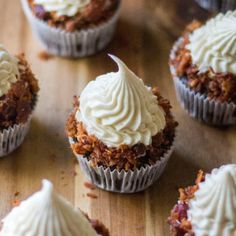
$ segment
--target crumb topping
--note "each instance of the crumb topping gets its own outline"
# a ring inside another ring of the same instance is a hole
[[[59,16],[54,12],[47,12],[42,5],[38,5],[34,3],[34,0],[28,0],[33,13],[36,17],[46,22],[51,26],[65,30],[69,32],[74,32],[74,31],[90,27],[93,27],[106,21],[112,17],[118,8],[121,0],[93,0],[74,16],[70,17],[66,16]]]
[[[110,235],[108,229],[98,220],[90,219],[88,215],[89,214],[84,213],[85,216],[89,221],[92,225],[93,229],[94,228],[98,235],[104,236],[108,236]]]
[[[93,227],[97,233],[98,235],[105,236],[109,236],[109,232],[107,228],[98,220],[91,220],[90,218],[90,221]]]

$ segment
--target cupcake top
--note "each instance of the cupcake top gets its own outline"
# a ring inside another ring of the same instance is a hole
[[[19,77],[18,62],[17,58],[16,58],[8,53],[8,52],[4,47],[4,46],[0,44],[0,97],[4,95],[8,92],[11,87],[12,84],[16,82],[18,77]]]
[[[59,196],[54,192],[52,184],[48,181],[44,179],[42,190],[34,194],[26,200],[21,203],[20,206],[14,208],[9,214],[3,221],[3,226],[0,235],[5,236],[37,236],[41,235],[46,236],[76,236],[80,235],[87,236],[96,236],[97,234],[83,213],[78,210],[75,210],[72,205],[60,196]]]
[[[190,51],[193,63],[198,66],[199,72],[203,73],[211,68],[215,73],[229,73],[236,74],[236,11],[230,11],[225,14],[219,14],[214,18],[210,20],[204,25],[198,29],[194,30],[192,34],[189,38],[190,43],[186,46]]]
[[[236,169],[236,165],[225,165],[218,169],[214,169],[211,174],[206,174],[205,181],[199,184],[199,189],[195,193],[194,197],[189,204],[188,217],[192,224],[193,230],[196,236],[203,236],[207,235],[212,236],[223,236],[236,235]]]
[[[89,4],[91,0],[34,0],[35,4],[38,4],[43,6],[46,11],[50,12],[54,12],[59,16],[68,16],[70,17],[76,15],[77,12],[82,8]]]
[[[164,129],[166,124],[165,113],[159,105],[157,100],[150,88],[145,86],[142,80],[135,75],[121,60],[114,56],[110,56],[117,64],[119,69],[118,72],[114,72],[99,76],[96,80],[89,83],[83,91],[80,97],[80,108],[77,112],[76,117],[77,121],[83,123],[88,133],[95,136],[109,147],[118,147],[123,144],[130,146],[140,143],[146,145],[150,145],[152,141],[152,137]]]
[[[47,23],[51,26],[68,32],[72,32],[83,29],[93,28],[101,24],[106,22],[113,17],[119,8],[120,0],[23,0],[28,2],[33,14],[39,19]]]

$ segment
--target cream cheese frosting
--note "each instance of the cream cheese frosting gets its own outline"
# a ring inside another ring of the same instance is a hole
[[[190,201],[189,207],[188,216],[192,224],[193,230],[196,236],[236,236],[236,164],[226,165],[218,169],[214,169],[211,174],[207,174],[204,182],[200,183],[199,188],[195,195],[194,199]]]
[[[83,213],[78,210],[74,209],[72,205],[63,198],[59,196],[54,192],[52,184],[48,181],[44,179],[42,190],[34,194],[26,200],[21,203],[20,206],[13,208],[3,221],[3,226],[0,235],[3,236],[68,236],[97,236],[97,234]]]
[[[18,65],[18,61],[14,56],[10,55],[3,45],[0,45],[0,97],[7,93],[11,87],[12,84],[16,82],[19,75]]]
[[[236,74],[236,11],[230,11],[225,14],[220,13],[214,18],[210,20],[203,26],[192,33],[189,38],[190,42],[187,47],[190,50],[193,64],[197,65],[201,73],[202,72],[206,72],[210,67],[216,73],[229,73]]]
[[[146,87],[141,79],[136,76],[121,60],[114,56],[110,55],[113,60],[117,63],[119,69],[118,72],[113,72],[99,76],[96,80],[89,83],[82,92],[80,98],[80,109],[76,114],[77,121],[82,121],[85,126],[87,131],[90,135],[94,135],[105,144],[109,147],[118,147],[123,144],[130,146],[140,143],[147,145],[150,145],[152,141],[152,137],[162,130],[163,130],[166,124],[165,115],[164,111],[158,104],[156,96],[154,96],[150,88]]]
[[[71,17],[77,14],[79,10],[89,4],[91,0],[34,0],[35,4],[38,4],[43,6],[46,11],[51,12],[56,12],[58,16],[63,16],[63,15]]]

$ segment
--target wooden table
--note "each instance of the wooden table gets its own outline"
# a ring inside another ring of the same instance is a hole
[[[207,126],[192,119],[182,110],[177,102],[168,66],[168,59],[170,48],[183,29],[186,23],[194,18],[205,19],[210,15],[190,0],[123,0],[121,17],[115,39],[106,50],[94,56],[74,61],[65,59],[56,58],[46,61],[39,60],[38,54],[42,49],[22,12],[19,0],[0,0],[0,40],[11,52],[16,53],[21,51],[25,52],[34,72],[39,80],[41,88],[39,102],[33,120],[30,132],[22,146],[11,155],[0,160],[0,216],[2,217],[12,208],[12,202],[16,199],[22,200],[38,189],[43,178],[51,180],[59,192],[72,202],[87,212],[94,218],[101,219],[110,230],[112,236],[162,236],[169,235],[166,219],[178,196],[177,187],[193,183],[197,170],[201,168],[208,171],[224,163],[236,162],[236,131],[235,127],[221,129]],[[64,124],[72,106],[72,96],[80,93],[88,81],[103,73],[113,71],[117,69],[114,64],[107,56],[108,51],[122,58],[132,70],[145,80],[147,84],[159,86],[163,95],[169,98],[174,108],[174,113],[180,124],[178,131],[178,138],[175,151],[164,174],[156,184],[148,190],[139,194],[127,195],[120,195],[97,190],[92,191],[98,198],[94,199],[87,196],[90,190],[84,186],[85,179],[81,173],[78,166],[74,166],[73,156],[66,138],[64,130]]]

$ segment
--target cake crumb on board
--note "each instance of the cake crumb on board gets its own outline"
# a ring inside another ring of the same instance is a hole
[[[96,189],[95,185],[94,185],[90,182],[84,182],[84,186],[89,189],[91,190],[95,190]]]
[[[53,58],[53,55],[52,55],[45,51],[40,51],[38,54],[39,59],[44,60],[42,61],[47,61]]]
[[[16,200],[18,199],[12,201],[12,206],[15,207],[19,206],[21,202],[19,201],[21,200]]]
[[[94,198],[92,199],[97,199],[99,197],[95,194],[91,193],[87,193],[87,197]]]

